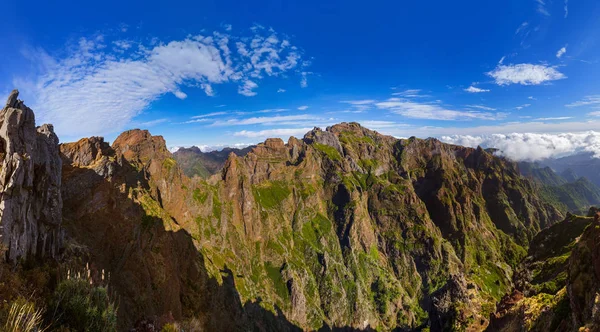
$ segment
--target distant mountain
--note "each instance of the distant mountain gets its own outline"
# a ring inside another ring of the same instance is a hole
[[[594,158],[593,153],[581,153],[561,158],[544,160],[541,164],[552,168],[556,172],[562,175],[567,179],[575,177],[584,177],[588,179],[596,185],[600,187],[600,158]]]
[[[189,148],[181,148],[172,155],[185,174],[190,177],[199,176],[203,178],[206,178],[220,171],[223,167],[228,157],[231,153],[241,157],[245,156],[254,146],[250,146],[242,149],[228,147],[218,151],[202,152],[196,145]]]
[[[533,180],[539,187],[540,195],[565,212],[584,213],[592,206],[600,205],[600,187],[585,177],[577,177],[577,175],[571,168],[564,170],[560,175],[551,168],[540,163],[519,162],[518,166],[522,175]]]

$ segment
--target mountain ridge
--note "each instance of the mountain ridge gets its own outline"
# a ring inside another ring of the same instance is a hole
[[[268,330],[317,330],[322,328],[383,329],[485,329],[499,299],[513,288],[513,275],[536,233],[562,219],[564,214],[536,194],[534,184],[521,176],[515,163],[486,151],[442,143],[436,139],[396,139],[365,128],[356,123],[343,123],[323,129],[314,128],[301,139],[267,139],[240,156],[230,152],[221,170],[207,178],[187,177],[166,147],[164,139],[141,129],[123,132],[111,145],[95,136],[60,145],[62,169],[63,228],[67,236],[64,252],[57,258],[59,266],[68,263],[88,267],[92,285],[100,271],[110,272],[109,286],[119,298],[118,323],[122,331],[150,320],[158,327],[168,322],[194,323],[204,329],[239,330],[250,327]]]

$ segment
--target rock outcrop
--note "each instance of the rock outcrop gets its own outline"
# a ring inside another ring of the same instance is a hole
[[[0,216],[1,236],[0,243],[6,246],[6,258],[12,262],[20,258],[26,258],[30,255],[56,255],[62,240],[61,224],[62,218],[61,177],[62,164],[58,148],[58,138],[54,133],[52,125],[46,124],[36,128],[34,113],[18,98],[18,91],[14,90],[10,95],[6,105],[0,112],[0,158],[1,162],[0,177]]]

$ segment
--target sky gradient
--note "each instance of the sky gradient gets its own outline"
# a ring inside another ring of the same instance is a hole
[[[514,159],[532,160],[590,150],[600,156],[600,134],[595,132],[600,124],[600,46],[598,42],[600,3],[596,1],[549,0],[433,2],[376,1],[265,1],[139,2],[72,3],[35,1],[27,3],[10,0],[4,7],[4,26],[0,33],[0,93],[5,96],[14,88],[21,90],[21,98],[36,111],[38,123],[52,122],[62,142],[98,135],[112,141],[124,129],[143,128],[166,138],[169,147],[197,145],[205,149],[252,144],[270,137],[300,137],[314,126],[323,127],[345,121],[355,121],[377,131],[399,137],[437,137],[452,144],[495,146]]]

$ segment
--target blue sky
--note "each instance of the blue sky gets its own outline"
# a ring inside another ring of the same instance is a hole
[[[518,1],[418,1],[290,1],[114,2],[34,2],[10,1],[4,6],[4,22],[0,35],[0,93],[6,96],[11,89],[18,88],[24,101],[36,111],[38,122],[52,122],[62,142],[99,134],[111,140],[124,130],[139,127],[164,136],[170,147],[195,145],[209,147],[255,143],[270,137],[302,136],[309,128],[354,120],[372,129],[399,137],[438,137],[452,143],[501,147],[517,159],[537,159],[581,150],[600,151],[600,136],[593,131],[600,125],[600,45],[597,40],[600,29],[600,4],[596,1],[522,0]]]

